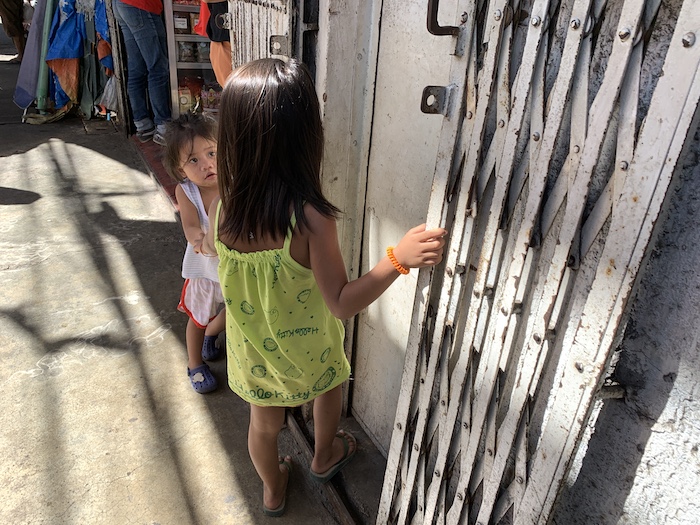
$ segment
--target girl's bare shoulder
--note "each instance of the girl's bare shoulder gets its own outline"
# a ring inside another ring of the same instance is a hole
[[[194,210],[194,205],[190,199],[187,195],[181,184],[178,183],[175,187],[175,197],[179,207],[190,207]]]
[[[183,189],[181,184],[179,183],[175,185],[175,195],[178,200],[178,201],[183,197],[185,196],[184,189]]]
[[[334,233],[336,228],[336,220],[334,217],[330,217],[318,211],[312,204],[306,203],[304,206],[304,212],[308,225],[310,231],[315,235],[322,235],[330,232]]]

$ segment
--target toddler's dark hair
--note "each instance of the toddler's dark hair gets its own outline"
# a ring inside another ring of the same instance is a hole
[[[220,131],[217,156],[219,189],[224,213],[220,228],[221,232],[235,239],[254,231],[262,237],[280,238],[285,236],[291,224],[291,211],[294,210],[299,228],[309,227],[303,208],[307,202],[325,216],[335,216],[339,211],[323,195],[321,187],[321,165],[324,139],[318,99],[310,72],[304,64],[294,59],[287,62],[270,58],[252,61],[237,68],[230,76],[222,93],[220,105]]]
[[[218,131],[217,121],[212,117],[206,114],[194,114],[189,112],[166,124],[165,138],[166,143],[163,160],[164,167],[170,176],[177,182],[181,182],[186,178],[182,169],[181,150],[185,147],[192,148],[195,137],[201,137],[216,143]]]

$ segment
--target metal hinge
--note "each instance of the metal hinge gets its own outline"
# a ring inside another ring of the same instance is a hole
[[[438,114],[447,115],[451,108],[451,95],[456,86],[451,85],[449,86],[428,86],[424,88],[421,100],[421,112],[429,114]]]
[[[285,35],[271,35],[269,41],[269,53],[272,55],[279,55],[289,57],[289,38]]]

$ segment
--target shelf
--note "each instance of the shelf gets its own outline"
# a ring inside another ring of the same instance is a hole
[[[179,4],[172,0],[163,0],[170,71],[170,86],[172,117],[176,118],[180,115],[179,104],[179,82],[183,76],[214,77],[210,61],[202,62],[185,62],[179,61],[179,48],[182,42],[192,43],[197,46],[209,42],[208,38],[196,34],[186,33],[175,33],[175,18],[190,18],[186,13],[199,13],[199,5]],[[191,27],[191,18],[186,26]]]
[[[176,42],[180,41],[193,42],[209,42],[209,39],[200,35],[192,34],[175,34],[174,37]]]
[[[176,65],[177,69],[196,69],[207,70],[212,69],[210,62],[177,62]]]
[[[172,3],[172,9],[173,11],[184,12],[189,12],[198,13],[199,11],[199,5],[194,5],[182,4]]]

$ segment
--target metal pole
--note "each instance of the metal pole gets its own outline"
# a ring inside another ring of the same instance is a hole
[[[37,104],[37,108],[40,113],[45,113],[48,106],[48,78],[49,74],[46,62],[46,57],[48,50],[48,40],[57,0],[46,0],[46,9],[44,17],[44,23],[42,35],[41,50],[36,93]]]

